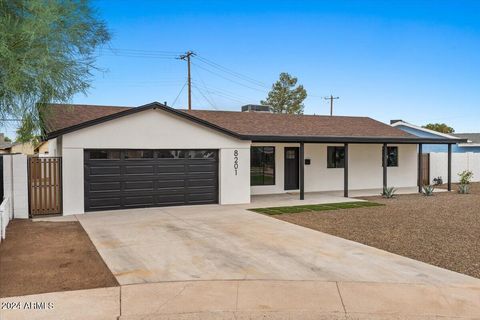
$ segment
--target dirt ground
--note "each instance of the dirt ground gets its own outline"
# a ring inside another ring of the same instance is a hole
[[[392,199],[386,199],[379,197],[373,197],[363,198],[371,201],[385,204],[385,206],[329,211],[298,213],[277,215],[272,217],[372,246],[384,250],[465,274],[480,278],[480,183],[472,183],[471,188],[471,194],[463,195],[456,192],[457,186],[453,186],[453,193],[437,193],[433,196],[429,197],[417,194],[409,195],[399,195]]]
[[[0,245],[0,297],[4,297],[60,291],[85,289],[103,287],[118,286],[116,279],[107,267],[80,224],[76,222],[33,222],[29,220],[12,220],[7,229],[7,237]]]

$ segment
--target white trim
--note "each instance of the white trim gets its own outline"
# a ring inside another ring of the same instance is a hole
[[[467,143],[462,143],[456,144],[460,147],[480,147],[480,143],[473,143],[469,142]]]
[[[414,129],[418,130],[432,134],[440,136],[445,138],[452,139],[458,139],[460,138],[451,135],[442,133],[425,128],[421,127],[402,121],[399,121],[392,124],[391,125],[392,127],[396,127],[401,125],[404,126]]]

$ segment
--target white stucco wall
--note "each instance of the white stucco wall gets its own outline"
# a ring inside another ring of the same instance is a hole
[[[65,215],[83,213],[84,209],[83,150],[92,148],[145,149],[219,149],[219,200],[220,204],[239,203],[250,203],[250,187],[249,183],[250,161],[250,141],[242,141],[219,132],[184,119],[161,110],[147,110],[66,134],[62,137],[61,146],[63,161],[63,210]],[[239,150],[237,175],[234,169],[234,151]]]
[[[382,158],[382,145],[378,144],[349,144],[349,190],[381,188],[383,183]],[[325,191],[343,190],[343,168],[327,168],[327,146],[343,146],[343,144],[305,144],[305,159],[311,159],[311,165],[305,165],[305,192]],[[398,145],[399,149],[399,167],[388,167],[388,185],[396,187],[411,187],[417,185],[417,145]],[[288,146],[300,146],[297,144],[284,144],[266,143],[258,144],[256,143],[252,146],[275,146],[276,172],[275,186],[252,186],[252,195],[265,194],[281,193],[285,192],[284,187],[284,148]]]

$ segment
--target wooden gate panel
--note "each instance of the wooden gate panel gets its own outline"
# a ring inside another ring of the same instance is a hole
[[[61,176],[61,166],[62,162],[60,157],[31,157],[28,162],[29,176],[29,202],[30,216],[62,214],[62,199]]]
[[[422,166],[423,170],[422,175],[422,179],[423,185],[429,185],[431,184],[430,179],[430,155],[429,153],[426,153],[422,154]]]

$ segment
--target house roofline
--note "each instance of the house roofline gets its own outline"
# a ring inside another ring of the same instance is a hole
[[[253,142],[290,142],[323,143],[385,143],[408,144],[417,144],[421,143],[430,144],[451,144],[467,142],[467,140],[455,137],[447,139],[421,138],[419,137],[363,137],[341,136],[286,136],[264,135],[250,135],[240,134],[224,128],[184,112],[165,105],[158,102],[153,102],[148,104],[118,112],[113,114],[94,119],[78,124],[48,133],[45,140],[49,140],[60,136],[69,133],[85,128],[112,120],[147,110],[157,109],[165,111],[217,131],[241,140],[250,140]]]
[[[242,136],[234,132],[221,127],[181,111],[157,102],[153,102],[148,104],[132,108],[109,115],[94,119],[78,124],[48,133],[45,140],[49,140],[65,134],[70,133],[85,128],[129,115],[148,110],[160,109],[187,119],[202,125],[242,140]]]
[[[425,132],[439,136],[449,139],[459,139],[459,138],[449,134],[442,133],[429,129],[425,128],[415,125],[409,123],[404,121],[398,121],[391,124],[392,127],[396,127],[402,125],[407,127]]]

